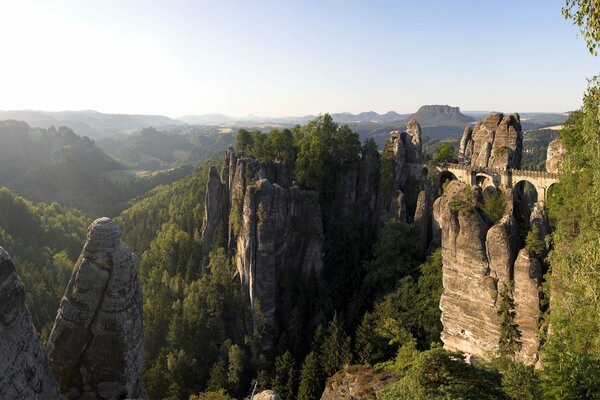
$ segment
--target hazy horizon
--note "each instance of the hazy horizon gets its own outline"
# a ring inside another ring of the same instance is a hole
[[[218,113],[237,118],[251,115],[274,118],[345,112],[358,113],[363,111],[413,113],[424,104],[446,104],[460,107],[462,111],[568,112],[577,109],[588,78],[597,73],[597,59],[589,55],[576,29],[560,15],[562,0],[502,1],[491,4],[469,1],[385,2],[305,2],[301,4],[262,2],[242,3],[105,1],[92,7],[73,1],[45,2],[34,0],[4,4],[5,23],[0,26],[8,61],[0,65],[0,84],[3,88],[0,110],[33,110],[56,111],[87,110],[118,114],[154,114],[172,117]]]

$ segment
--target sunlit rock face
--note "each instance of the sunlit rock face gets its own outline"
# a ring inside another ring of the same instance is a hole
[[[482,121],[476,123],[472,129],[469,125],[465,130],[460,143],[459,154],[459,162],[467,163],[475,167],[481,167],[505,169],[509,168],[518,169],[521,167],[521,160],[523,141],[522,131],[519,114],[504,115],[503,113],[492,113]]]
[[[508,293],[514,303],[515,317],[510,323],[519,331],[520,348],[514,358],[528,364],[535,364],[538,359],[539,340],[540,290],[544,268],[542,260],[546,249],[538,250],[541,254],[534,254],[527,248],[518,249],[522,243],[518,233],[518,225],[512,213],[513,206],[507,203],[504,216],[495,225],[477,209],[474,200],[478,195],[472,191],[478,190],[458,181],[451,181],[443,195],[435,201],[433,208],[434,235],[441,238],[443,265],[442,269],[444,290],[440,301],[443,329],[441,336],[445,348],[465,353],[477,359],[491,359],[497,355],[501,331],[502,320],[499,312],[504,293]],[[537,204],[531,214],[531,226],[537,226],[540,243],[549,231],[545,214]],[[512,198],[512,194],[507,190],[506,199]]]
[[[13,263],[8,253],[0,246],[0,398],[10,400],[24,399],[43,400],[63,399],[59,392],[48,363],[46,349],[38,338],[29,312],[25,304],[25,294],[24,287],[16,271]]]
[[[550,142],[547,150],[546,167],[546,171],[552,173],[558,173],[564,160],[566,150],[562,141],[558,138]]]
[[[136,270],[140,261],[120,239],[120,230],[114,222],[107,218],[100,218],[92,223],[88,230],[87,240],[76,264],[58,312],[49,340],[50,360],[55,377],[63,393],[70,399],[102,399],[147,398],[141,374],[141,365],[143,356],[142,293]]]
[[[374,369],[370,367],[359,365],[353,365],[351,366],[346,366],[334,375],[328,378],[322,395],[320,400],[377,400],[379,392],[400,378],[395,375]]]

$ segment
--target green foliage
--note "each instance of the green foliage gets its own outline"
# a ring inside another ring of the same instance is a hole
[[[574,25],[577,25],[586,42],[589,52],[594,55],[597,55],[597,48],[600,41],[600,0],[565,0],[565,7],[562,8],[562,12],[566,19],[572,20]]]
[[[367,273],[365,277],[365,284],[370,291],[376,290],[380,293],[386,293],[393,289],[401,278],[410,275],[416,275],[419,262],[418,236],[411,226],[397,219],[388,220],[384,230],[383,237],[374,247],[374,259],[366,265]]]
[[[545,245],[543,241],[540,237],[539,229],[536,224],[532,224],[531,229],[528,233],[525,240],[525,248],[531,253],[535,255],[542,255],[545,249]]]
[[[509,362],[507,367],[502,372],[502,388],[510,400],[537,400],[543,398],[541,391],[539,378],[533,366],[526,366],[519,362]]]
[[[385,350],[387,341],[376,333],[377,321],[373,313],[367,312],[363,316],[362,320],[355,333],[355,341],[354,352],[356,359],[360,364],[373,365],[378,362],[383,360]]]
[[[25,287],[27,305],[32,315],[34,324],[43,340],[48,338],[61,298],[65,291],[74,264],[84,243],[90,219],[84,216],[81,212],[63,207],[55,203],[49,204],[34,204],[15,194],[6,188],[0,188],[0,245],[11,255],[17,271]]]
[[[501,219],[503,217],[506,204],[505,194],[500,190],[485,190],[482,197],[482,201],[479,205],[479,207],[490,219],[493,223],[498,223]]]
[[[339,319],[336,312],[329,324],[326,334],[321,345],[320,358],[322,369],[326,376],[332,376],[345,365],[349,364],[352,360],[351,345],[351,339],[347,335],[343,326],[343,322]]]
[[[304,187],[318,191],[327,198],[331,195],[330,191],[334,186],[335,178],[339,169],[344,168],[358,161],[361,147],[358,135],[345,125],[340,127],[333,120],[328,113],[320,116],[303,127],[299,142],[299,151],[296,163],[296,179]]]
[[[433,161],[437,163],[442,163],[453,162],[455,159],[455,150],[452,144],[446,142],[442,142],[438,147],[434,156]]]
[[[189,400],[234,400],[234,398],[230,397],[223,389],[216,391],[209,391],[203,392],[197,395],[193,395],[189,397]]]
[[[270,162],[274,160],[285,160],[293,162],[296,156],[296,144],[292,132],[288,129],[278,130],[280,129],[273,129],[267,134],[257,131],[250,132],[244,129],[240,129],[236,137],[236,146],[238,153],[247,156],[251,156],[262,162]]]
[[[286,351],[283,355],[276,358],[275,365],[274,376],[271,383],[271,388],[281,396],[282,400],[291,400],[295,399],[297,373],[295,363],[290,352]]]
[[[300,400],[318,400],[321,396],[323,389],[324,380],[321,373],[317,356],[314,352],[310,352],[305,359],[302,368],[297,399]]]
[[[449,353],[439,347],[419,354],[415,359],[403,378],[399,381],[389,386],[379,393],[378,399],[385,400],[415,400],[458,399],[469,400],[504,399],[505,397],[500,387],[500,378],[498,374],[487,370],[474,367],[465,363],[461,355],[454,353]]]
[[[553,187],[548,203],[550,218],[555,230],[552,237],[554,247],[549,256],[552,273],[547,276],[546,295],[550,296],[550,312],[546,320],[551,328],[542,349],[542,358],[544,365],[542,380],[545,399],[577,398],[599,398],[600,388],[600,250],[598,243],[600,236],[600,188],[598,184],[600,177],[600,120],[597,115],[600,104],[600,86],[598,78],[593,78],[584,96],[582,109],[570,116],[560,136],[567,150],[560,182]]]
[[[510,286],[502,288],[499,293],[500,298],[498,310],[497,312],[500,317],[500,333],[498,347],[498,352],[500,357],[505,357],[510,359],[514,358],[515,354],[521,349],[521,334],[517,326],[514,321],[516,316],[515,308],[512,291],[512,286]]]

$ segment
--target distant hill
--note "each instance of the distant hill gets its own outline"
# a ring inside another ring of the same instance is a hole
[[[94,217],[115,215],[128,205],[128,201],[144,193],[158,184],[170,182],[190,172],[191,168],[171,168],[163,172],[145,173],[145,171],[133,171],[108,155],[94,144],[93,140],[76,134],[69,128],[64,127],[43,129],[33,128],[21,121],[0,121],[0,186],[6,186],[20,195],[36,202],[56,202],[69,207],[76,207]]]
[[[69,127],[80,135],[95,138],[117,133],[135,130],[139,130],[146,127],[161,127],[185,125],[185,122],[158,115],[118,114],[106,114],[91,110],[81,111],[70,111],[54,112],[30,110],[13,110],[11,111],[0,111],[0,120],[7,120],[11,119],[23,121],[33,127],[45,128],[63,126]]]
[[[462,126],[463,128],[467,124],[475,120],[471,117],[460,112],[460,108],[446,105],[426,105],[419,108],[417,112],[409,116],[408,119],[416,119],[422,127],[425,126]]]

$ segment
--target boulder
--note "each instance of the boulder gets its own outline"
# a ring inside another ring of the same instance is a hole
[[[93,222],[88,231],[87,240],[76,264],[59,309],[48,343],[50,353],[49,357],[52,369],[62,391],[70,399],[94,399],[147,398],[141,373],[141,367],[144,351],[142,317],[142,293],[137,274],[139,259],[120,239],[120,230],[110,218],[100,218]]]
[[[252,397],[252,400],[281,400],[281,398],[279,394],[271,390],[265,390],[257,394]]]
[[[35,400],[44,400],[65,399],[59,392],[47,359],[47,350],[39,340],[29,312],[25,304],[25,292],[23,284],[16,272],[15,267],[8,253],[0,246],[0,393],[0,398],[10,400],[30,399]]]

